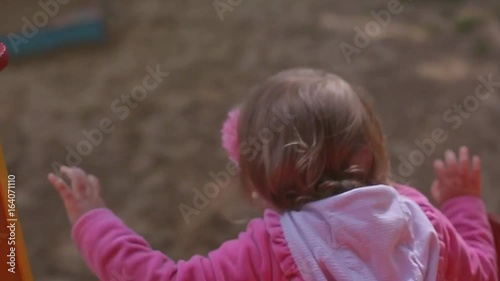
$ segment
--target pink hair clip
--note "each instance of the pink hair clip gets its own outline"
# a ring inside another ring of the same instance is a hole
[[[232,160],[235,164],[239,164],[239,151],[238,128],[238,121],[240,113],[240,108],[234,108],[229,112],[221,130],[222,138],[222,145],[228,154],[230,160]]]
[[[0,71],[7,67],[9,60],[9,56],[7,48],[3,43],[0,43]]]

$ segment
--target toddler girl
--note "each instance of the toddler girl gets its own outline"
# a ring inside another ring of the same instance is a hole
[[[431,192],[441,207],[441,211],[432,206],[424,196],[413,188],[396,184],[389,180],[389,165],[383,135],[378,121],[368,103],[343,80],[335,75],[312,69],[295,69],[279,73],[255,88],[240,110],[231,112],[223,130],[224,146],[239,167],[242,185],[248,194],[256,194],[269,205],[262,218],[252,220],[237,239],[226,242],[206,256],[195,256],[188,260],[174,261],[167,256],[152,249],[144,239],[131,230],[106,207],[101,197],[98,179],[78,168],[62,167],[60,171],[71,179],[71,187],[54,174],[49,174],[49,181],[61,194],[73,227],[72,236],[89,267],[102,280],[110,281],[197,280],[280,280],[337,280],[381,281],[440,280],[497,280],[497,268],[493,239],[484,204],[480,198],[480,173],[479,160],[476,156],[470,162],[467,148],[461,148],[458,158],[452,151],[446,152],[445,161],[438,160],[435,164],[436,178]]]

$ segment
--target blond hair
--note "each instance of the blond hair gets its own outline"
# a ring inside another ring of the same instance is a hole
[[[248,99],[242,106],[238,127],[238,139],[247,145],[240,147],[240,156],[241,180],[246,191],[250,192],[255,191],[264,199],[278,209],[283,210],[297,209],[306,203],[332,196],[357,187],[388,182],[389,164],[382,132],[379,122],[368,102],[355,92],[350,85],[338,76],[316,69],[293,69],[278,73],[254,89]],[[359,155],[369,161],[357,161]],[[248,145],[252,138],[255,145]],[[255,143],[256,137],[260,142]]]

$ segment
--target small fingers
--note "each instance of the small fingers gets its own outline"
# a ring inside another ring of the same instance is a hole
[[[86,193],[87,185],[88,183],[86,174],[82,169],[74,167],[69,167],[63,166],[60,171],[71,179],[72,188],[76,195],[80,197],[84,196]]]
[[[459,168],[460,174],[463,180],[468,181],[470,173],[470,167],[469,152],[467,147],[463,146],[462,146],[459,151]]]
[[[435,160],[434,163],[434,167],[435,173],[437,180],[441,181],[445,180],[446,175],[445,170],[445,165],[443,161],[441,160]]]
[[[92,188],[91,189],[91,195],[96,197],[100,195],[101,190],[100,183],[97,177],[91,174],[89,175],[88,176],[88,181]]]
[[[480,158],[477,156],[473,156],[472,161],[472,167],[471,180],[473,184],[479,187],[481,186],[481,167]]]
[[[451,150],[447,150],[445,153],[445,159],[447,170],[448,173],[452,175],[457,175],[458,171],[457,159],[455,153]]]
[[[60,178],[51,172],[48,176],[49,181],[59,193],[65,203],[66,202],[74,199],[74,195],[70,187]]]

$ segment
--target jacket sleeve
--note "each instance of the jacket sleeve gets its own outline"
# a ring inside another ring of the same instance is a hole
[[[496,251],[491,227],[489,223],[485,206],[481,198],[466,196],[451,199],[441,207],[443,213],[451,224],[443,223],[443,234],[447,245],[446,247],[449,261],[447,268],[448,274],[445,276],[452,276],[457,279],[467,277],[465,280],[498,281],[497,270]]]
[[[441,211],[432,206],[426,197],[416,190],[410,187],[400,185],[396,186],[399,192],[417,202],[432,223],[438,234],[440,241],[440,272],[441,280],[495,281],[498,280],[496,253],[491,227],[488,220],[485,206],[481,198],[467,196],[459,197],[449,200],[442,206]]]
[[[207,257],[195,256],[188,260],[175,262],[161,252],[152,250],[147,242],[140,236],[130,229],[108,209],[95,209],[81,217],[73,227],[72,235],[82,256],[89,267],[101,281],[147,281],[160,280],[164,281],[173,280],[179,281],[230,280],[238,281],[251,280],[272,280],[277,273],[273,266],[272,255],[264,223],[261,219],[255,219],[250,222],[246,231],[241,233],[237,239],[228,241],[222,244],[220,248],[209,253]]]

